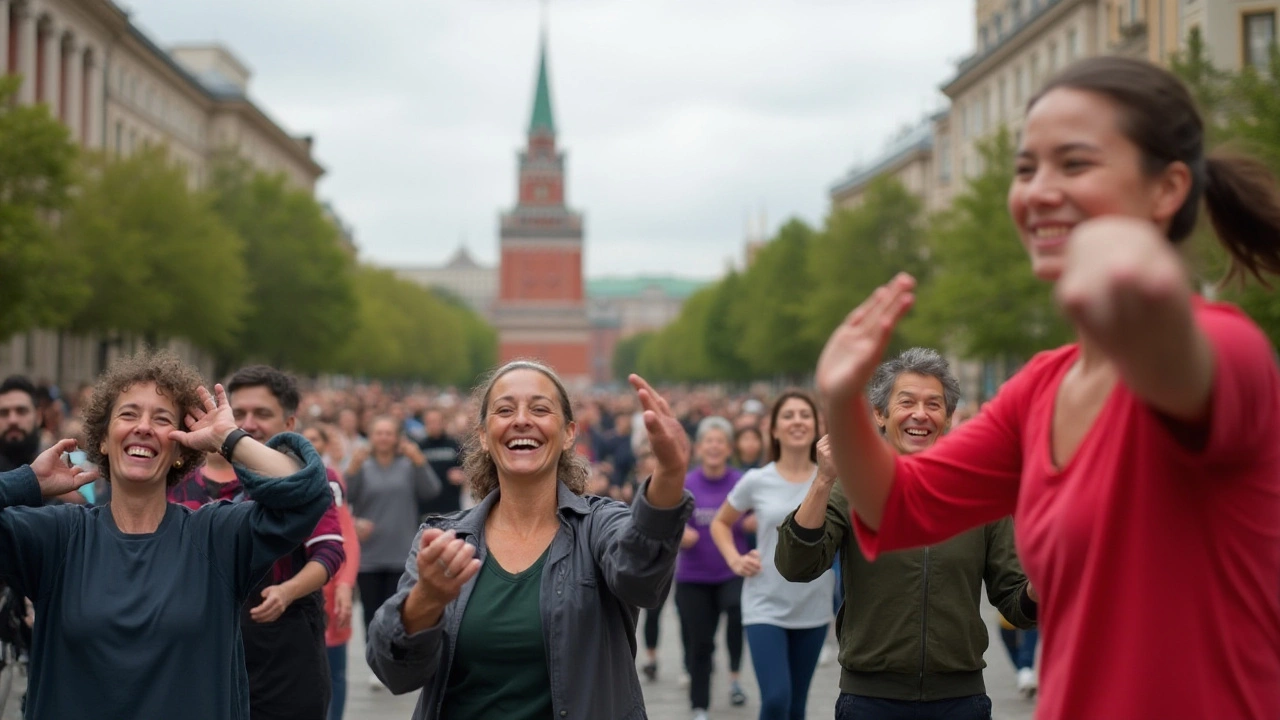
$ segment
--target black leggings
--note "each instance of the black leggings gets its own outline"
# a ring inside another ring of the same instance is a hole
[[[690,699],[692,708],[709,709],[712,664],[715,648],[715,637],[721,613],[726,616],[726,641],[729,657],[730,671],[735,674],[740,670],[743,650],[743,633],[741,611],[742,578],[735,578],[718,584],[676,583],[676,602],[682,626],[682,635],[686,644],[685,656],[690,676]]]
[[[398,581],[402,573],[398,571],[376,570],[378,571],[360,571],[357,576],[357,585],[362,606],[366,633],[378,609],[396,592]]]
[[[649,650],[656,650],[658,646],[660,633],[660,618],[674,583],[662,597],[655,608],[645,608],[644,633],[645,648]]]

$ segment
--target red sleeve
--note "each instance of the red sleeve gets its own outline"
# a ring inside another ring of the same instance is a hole
[[[1230,462],[1254,457],[1261,453],[1263,444],[1274,444],[1280,393],[1280,373],[1277,369],[1275,350],[1260,329],[1238,309],[1228,305],[1197,302],[1195,309],[1197,323],[1210,342],[1214,356],[1214,376],[1208,428],[1208,440],[1200,456],[1206,462]]]
[[[1012,514],[1017,503],[1023,460],[1022,428],[1033,390],[1043,383],[1061,350],[1039,355],[1002,387],[993,400],[976,416],[945,436],[933,447],[919,454],[896,457],[894,483],[877,533],[864,524],[855,512],[852,518],[855,534],[867,560],[874,560],[880,552],[934,544],[972,528]]]
[[[331,579],[338,572],[345,558],[344,543],[337,507],[340,498],[334,492],[334,500],[325,511],[305,544],[305,550],[308,561],[316,561],[325,566]],[[332,484],[334,474],[327,474]]]

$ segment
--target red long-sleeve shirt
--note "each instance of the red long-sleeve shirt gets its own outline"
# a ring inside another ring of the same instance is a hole
[[[925,453],[896,458],[895,481],[877,534],[854,517],[859,542],[869,559],[884,551],[937,542],[962,530],[1013,513],[1020,559],[1041,596],[1040,619],[1045,630],[1038,719],[1045,720],[1168,718],[1280,718],[1280,379],[1271,343],[1235,308],[1196,301],[1195,320],[1211,341],[1215,362],[1210,418],[1203,448],[1194,451],[1178,440],[1174,425],[1121,384],[1114,389],[1073,456],[1056,468],[1050,453],[1054,401],[1063,377],[1080,355],[1075,344],[1039,355],[1003,388],[987,409]]]

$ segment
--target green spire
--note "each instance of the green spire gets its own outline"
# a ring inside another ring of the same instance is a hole
[[[548,79],[546,53],[546,36],[544,31],[541,43],[538,76],[533,110],[529,128],[530,135],[540,129],[555,135],[555,131]]]

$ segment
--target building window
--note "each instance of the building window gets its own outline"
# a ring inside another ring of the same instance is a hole
[[[1243,19],[1245,64],[1260,70],[1266,69],[1270,63],[1270,54],[1276,42],[1276,16],[1274,11],[1244,14]]]
[[[961,137],[966,139],[970,137],[968,107],[957,107],[957,113],[959,117],[961,128]]]
[[[1048,45],[1047,52],[1048,71],[1051,73],[1055,72],[1058,68],[1058,46],[1056,42],[1053,42]]]
[[[1003,17],[1000,13],[996,13],[994,16],[995,35],[997,42],[1004,36]]]
[[[1130,24],[1138,21],[1138,17],[1140,4],[1139,0],[1128,0],[1128,15],[1127,19]]]
[[[1020,64],[1015,71],[1015,77],[1013,85],[1013,94],[1015,106],[1021,106],[1026,95],[1026,67]]]
[[[115,148],[117,157],[120,155],[123,149],[123,126],[121,121],[117,121],[115,124]]]
[[[997,107],[996,116],[996,121],[1003,121],[1009,104],[1008,97],[1008,84],[1005,77],[1001,76],[998,81]]]
[[[1033,53],[1030,58],[1029,63],[1029,68],[1030,82],[1033,87],[1038,87],[1040,82],[1039,58],[1037,54]],[[1027,94],[1030,95],[1030,90]]]
[[[1071,62],[1080,57],[1079,38],[1079,34],[1077,29],[1073,28],[1067,31],[1066,42],[1067,61]]]
[[[990,45],[988,30],[985,26],[980,29],[980,46],[985,51]]]

